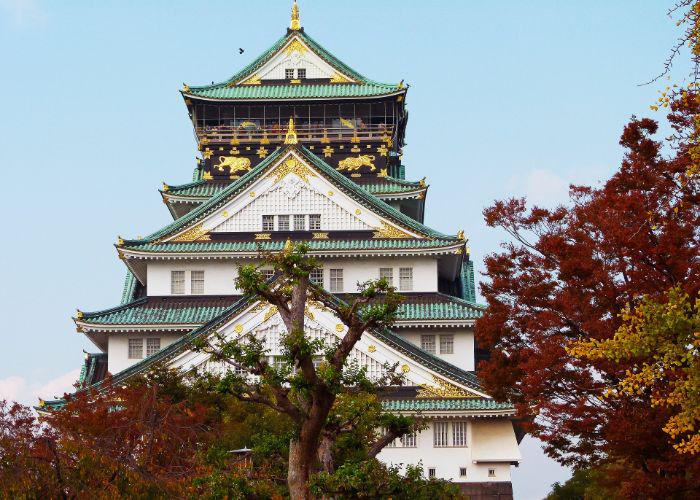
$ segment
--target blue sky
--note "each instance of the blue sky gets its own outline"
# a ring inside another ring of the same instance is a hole
[[[163,180],[173,185],[190,181],[197,147],[178,89],[185,83],[198,84],[225,79],[282,35],[289,19],[290,0],[152,1],[97,1],[0,0],[0,89],[4,98],[0,120],[0,165],[5,186],[0,201],[5,227],[0,253],[4,284],[0,289],[0,309],[4,320],[0,358],[0,395],[33,402],[37,394],[50,397],[70,387],[82,359],[81,349],[95,350],[74,328],[70,318],[77,307],[89,312],[118,304],[125,269],[112,246],[118,235],[132,237],[150,233],[171,219],[157,192]],[[505,234],[486,228],[480,212],[495,199],[519,195],[546,206],[565,201],[568,183],[595,183],[613,173],[623,155],[617,140],[630,115],[647,115],[661,85],[638,86],[658,73],[676,34],[674,24],[664,16],[671,2],[660,0],[517,1],[301,0],[301,20],[308,33],[348,64],[373,79],[389,82],[404,80],[411,85],[407,101],[410,115],[404,159],[410,179],[428,178],[427,224],[450,233],[464,228],[480,271],[484,255],[496,251]],[[513,475],[517,498],[539,498],[568,473],[544,458],[536,442],[527,439],[523,448],[525,462]]]

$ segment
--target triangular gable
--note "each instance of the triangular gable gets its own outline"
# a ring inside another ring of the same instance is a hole
[[[286,69],[292,69],[296,70],[302,68],[306,70],[306,79],[330,79],[338,83],[358,83],[354,79],[329,63],[313,50],[300,34],[289,37],[283,46],[277,49],[261,67],[252,75],[246,76],[234,84],[255,84],[262,80],[287,80]]]
[[[118,246],[137,247],[142,244],[165,242],[195,241],[207,238],[209,233],[252,201],[257,195],[288,177],[297,178],[321,193],[326,186],[333,185],[324,194],[338,204],[347,203],[346,210],[374,229],[376,238],[435,238],[459,241],[458,237],[445,235],[433,230],[409,217],[364,190],[302,146],[290,146],[275,151],[262,162],[208,201],[162,229],[141,240],[121,241]]]
[[[289,67],[302,67],[301,64],[307,64],[307,79],[322,79],[329,78],[331,83],[355,84],[379,84],[365,77],[342,62],[302,30],[300,31],[291,31],[276,41],[271,47],[249,64],[225,81],[210,85],[196,86],[185,86],[183,93],[194,98],[201,92],[218,88],[235,87],[241,85],[260,85],[262,79],[285,79],[283,63],[297,64]],[[397,86],[397,90],[406,89],[401,86]]]
[[[421,350],[392,332],[386,331],[365,332],[348,359],[367,369],[368,377],[380,377],[385,364],[393,365],[396,361],[406,380],[406,385],[423,387],[424,397],[489,397],[482,389],[473,375]],[[279,342],[285,328],[275,308],[269,304],[243,299],[216,319],[196,330],[149,358],[115,375],[115,381],[122,381],[129,377],[145,371],[154,363],[164,363],[169,367],[184,370],[204,368],[218,373],[227,368],[210,360],[210,355],[204,352],[195,352],[190,349],[191,342],[196,338],[205,338],[216,332],[231,340],[253,333],[256,337],[265,339],[269,355],[274,356],[281,353]],[[331,342],[344,336],[347,330],[327,308],[311,304],[307,309],[305,321],[305,332],[314,338],[320,338]]]

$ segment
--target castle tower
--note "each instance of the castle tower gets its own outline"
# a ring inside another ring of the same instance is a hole
[[[193,339],[216,332],[233,337],[250,333],[268,338],[271,361],[282,352],[276,340],[284,326],[271,306],[243,297],[234,285],[239,266],[260,260],[259,251],[281,251],[287,241],[305,242],[323,267],[311,279],[339,297],[357,293],[356,283],[384,276],[406,296],[393,331],[367,331],[351,355],[371,376],[380,377],[385,364],[400,363],[408,384],[382,401],[387,412],[419,413],[430,420],[427,430],[404,437],[382,451],[380,459],[394,463],[422,463],[427,475],[451,479],[476,498],[489,492],[506,499],[510,494],[510,468],[520,460],[514,424],[515,409],[509,404],[494,401],[479,384],[475,372],[474,322],[484,310],[475,300],[473,267],[463,233],[443,234],[422,224],[427,187],[424,181],[407,181],[401,160],[406,122],[407,85],[378,83],[351,69],[309,36],[302,26],[295,1],[288,30],[268,50],[224,82],[204,86],[186,85],[181,91],[201,153],[191,183],[164,186],[160,193],[175,220],[143,239],[119,239],[115,249],[128,270],[120,304],[107,310],[76,314],[75,323],[100,351],[86,356],[81,381],[86,385],[98,384],[109,371],[117,382],[148,370],[156,361],[174,368],[205,367],[216,372],[226,369],[189,348]],[[314,309],[305,327],[310,335],[331,340],[344,333],[343,325],[326,310]],[[58,400],[43,405],[61,405]]]

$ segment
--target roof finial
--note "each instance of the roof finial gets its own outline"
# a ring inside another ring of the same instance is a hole
[[[290,24],[290,30],[297,31],[301,29],[301,26],[299,18],[299,11],[298,6],[296,0],[294,0],[292,10]]]
[[[290,117],[288,126],[288,130],[285,139],[284,143],[290,145],[297,144],[298,142],[297,134],[295,128],[293,117]]]

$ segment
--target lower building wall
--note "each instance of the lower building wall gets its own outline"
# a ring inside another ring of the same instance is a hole
[[[513,491],[511,482],[484,482],[482,483],[457,483],[460,488],[461,493],[469,500],[513,500]]]
[[[388,464],[404,466],[408,464],[416,465],[422,464],[424,475],[428,477],[430,469],[435,469],[435,477],[462,483],[485,482],[509,483],[511,479],[510,473],[511,465],[507,460],[511,458],[513,454],[511,443],[517,448],[514,430],[509,420],[502,421],[504,425],[499,425],[499,431],[497,436],[490,432],[488,438],[493,438],[500,443],[509,443],[502,448],[501,454],[492,454],[493,462],[481,461],[475,463],[476,458],[484,455],[473,446],[483,446],[484,439],[476,439],[473,435],[474,429],[478,429],[480,422],[476,420],[468,420],[468,437],[467,446],[459,447],[452,446],[438,447],[434,446],[433,431],[435,422],[431,421],[426,428],[416,435],[415,447],[402,447],[401,443],[397,441],[397,446],[384,448],[377,458]],[[450,422],[459,421],[458,419],[443,420],[443,422]],[[462,475],[462,468],[466,468],[466,475]]]
[[[171,333],[151,333],[147,334],[141,333],[117,333],[109,336],[108,343],[108,372],[114,375],[140,361],[142,359],[129,359],[129,339],[161,338],[160,345],[161,349],[169,345],[179,339],[182,335]]]

